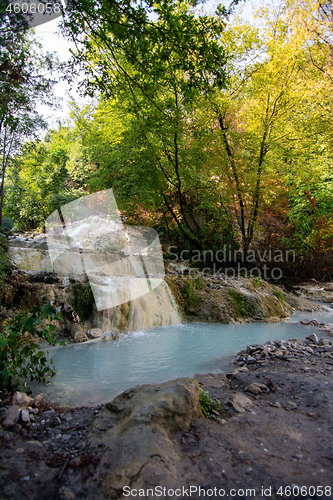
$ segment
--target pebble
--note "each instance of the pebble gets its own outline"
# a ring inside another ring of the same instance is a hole
[[[243,350],[237,353],[236,364],[241,367],[243,370],[247,368],[246,365],[263,363],[262,359],[268,361],[271,359],[279,359],[291,362],[301,358],[304,359],[304,356],[308,356],[311,354],[316,354],[317,356],[330,355],[325,352],[331,352],[333,348],[331,340],[323,339],[318,340],[317,336],[313,333],[304,340],[294,338],[287,341],[269,341],[262,345],[249,345],[246,350]],[[307,367],[302,370],[308,371]]]
[[[81,463],[82,461],[80,457],[76,457],[74,458],[69,462],[71,466],[76,467],[78,467]]]
[[[258,386],[254,384],[250,384],[247,388],[247,390],[251,393],[255,395],[257,395],[261,393],[261,390],[259,386],[258,388]]]
[[[310,334],[310,335],[306,337],[306,339],[311,341],[312,342],[316,344],[318,344],[318,338],[316,334],[314,333]]]
[[[21,411],[21,415],[20,417],[22,422],[25,423],[25,424],[30,422],[29,410],[25,409],[22,409]]]
[[[231,403],[233,409],[238,413],[243,413],[247,410],[248,410],[253,406],[253,402],[247,397],[243,394],[239,393],[235,393],[237,394],[233,396]]]

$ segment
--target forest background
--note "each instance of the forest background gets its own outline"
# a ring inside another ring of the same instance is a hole
[[[68,5],[62,26],[62,34],[75,42],[76,49],[67,65],[60,64],[52,53],[43,56],[32,29],[22,29],[17,20],[2,11],[1,21],[0,88],[0,144],[2,173],[0,222],[4,230],[42,231],[45,219],[55,210],[78,197],[112,187],[125,224],[150,225],[158,231],[167,259],[170,246],[176,254],[185,249],[216,252],[220,249],[260,250],[259,256],[269,252],[295,250],[296,261],[280,262],[285,278],[310,278],[331,280],[333,276],[333,132],[332,128],[333,52],[333,5],[331,0],[277,0],[258,9],[255,25],[242,21],[232,9],[218,7],[213,15],[206,14],[197,2],[165,0],[154,3],[102,2],[87,0],[73,1]],[[55,104],[52,91],[55,70],[73,82],[79,72],[81,94],[91,97],[90,105],[81,106],[72,101],[70,120],[46,131],[47,124],[37,111],[37,103]],[[265,259],[259,259],[258,266],[265,265]]]

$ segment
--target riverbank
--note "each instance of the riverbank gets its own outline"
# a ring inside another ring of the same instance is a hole
[[[276,494],[291,485],[314,487],[318,495],[310,498],[332,498],[333,456],[332,440],[333,416],[333,365],[332,342],[326,339],[319,341],[312,336],[305,341],[292,341],[260,346],[249,346],[246,352],[239,353],[234,373],[213,375],[196,375],[196,380],[182,379],[164,384],[154,384],[131,389],[116,398],[113,403],[92,408],[67,409],[44,403],[31,413],[33,422],[25,424],[21,421],[11,428],[0,428],[1,440],[1,483],[2,497],[18,500],[81,499],[98,500],[124,498],[123,486],[138,489],[153,488],[159,486],[171,489],[192,487],[192,498],[199,498],[194,488],[200,486],[213,498],[219,498],[214,492],[214,488],[226,490],[250,488],[256,490],[256,498],[262,498],[261,489],[273,489],[269,498],[288,498]],[[222,411],[214,411],[208,418],[199,413],[199,382],[213,400],[220,399]],[[3,417],[10,402],[4,399],[0,405]],[[172,494],[161,496],[155,495],[146,498],[172,498]],[[239,491],[233,498],[245,497]],[[320,495],[320,486],[324,492],[331,494]]]

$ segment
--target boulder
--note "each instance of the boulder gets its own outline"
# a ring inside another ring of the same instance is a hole
[[[96,417],[94,421],[94,427],[89,436],[90,445],[99,450],[103,442],[105,451],[102,456],[97,472],[105,477],[102,487],[105,491],[107,498],[114,498],[123,487],[130,484],[132,488],[150,487],[162,484],[175,488],[179,483],[180,458],[175,449],[170,434],[173,431],[187,432],[192,422],[199,416],[199,403],[200,389],[196,380],[185,378],[160,384],[153,384],[134,388],[124,392],[103,408]],[[100,429],[109,429],[102,433]]]
[[[102,335],[102,330],[99,328],[92,328],[88,333],[91,338],[100,338]]]
[[[5,428],[9,428],[14,426],[17,422],[19,418],[21,410],[21,409],[19,405],[13,405],[6,409],[5,413],[4,414],[4,420],[1,425]]]
[[[102,338],[104,341],[109,340],[115,340],[121,337],[119,331],[115,330],[110,331],[112,332],[106,332],[102,334]]]
[[[77,343],[84,342],[88,340],[88,336],[87,335],[81,326],[77,324],[71,324],[69,327],[69,331],[72,338],[75,343]]]
[[[25,408],[32,405],[33,403],[33,398],[30,397],[26,394],[18,391],[16,392],[15,392],[12,398],[12,403],[13,405],[17,405],[21,408]]]

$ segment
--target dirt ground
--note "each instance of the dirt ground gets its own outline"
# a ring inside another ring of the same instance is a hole
[[[222,408],[207,418],[201,414],[186,432],[171,432],[168,436],[177,457],[177,469],[173,476],[163,476],[163,467],[157,466],[164,458],[160,456],[149,457],[153,466],[156,460],[156,481],[146,477],[143,466],[132,485],[139,484],[152,488],[159,484],[162,489],[149,492],[138,488],[133,491],[107,487],[107,467],[102,467],[103,457],[107,451],[103,437],[108,427],[104,417],[104,424],[98,423],[98,439],[90,439],[91,432],[96,431],[96,422],[103,412],[103,407],[67,409],[44,403],[28,426],[17,424],[11,430],[0,427],[0,498],[16,500],[70,500],[79,499],[100,500],[116,498],[262,498],[333,498],[333,354],[316,352],[300,359],[275,359],[260,364],[254,363],[226,375],[196,377],[212,398],[220,400]],[[247,389],[254,383],[262,387],[260,394],[254,395]],[[0,406],[1,416],[9,406],[10,400],[4,396]],[[241,404],[237,410],[237,397]]]

